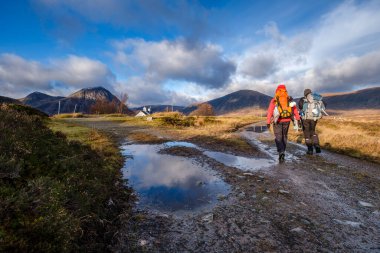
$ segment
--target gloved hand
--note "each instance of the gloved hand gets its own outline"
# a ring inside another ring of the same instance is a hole
[[[298,127],[299,129],[303,129],[303,128],[301,120],[298,120]]]
[[[267,124],[267,129],[271,128],[270,127],[270,124]]]

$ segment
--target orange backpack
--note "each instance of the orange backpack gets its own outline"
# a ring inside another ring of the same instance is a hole
[[[292,115],[292,109],[289,104],[289,97],[287,91],[284,89],[279,89],[276,91],[275,98],[275,103],[278,109],[280,115],[278,116],[281,118],[290,118]]]

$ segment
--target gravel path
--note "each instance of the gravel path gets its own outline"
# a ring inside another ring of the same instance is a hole
[[[126,222],[118,235],[118,244],[113,248],[115,252],[137,251],[148,252],[261,252],[265,251],[286,252],[324,251],[333,252],[380,252],[380,165],[324,151],[321,155],[305,156],[305,148],[297,144],[289,144],[286,163],[277,163],[259,170],[250,172],[227,166],[191,148],[172,148],[169,153],[194,159],[214,169],[231,187],[230,195],[221,198],[216,208],[179,217],[170,213],[159,213],[148,210],[136,210],[136,219]],[[273,138],[268,132],[260,133],[250,132],[249,127],[241,130],[241,136],[249,141],[252,146],[274,160],[276,156]],[[116,123],[92,122],[92,126],[123,138],[135,128]]]

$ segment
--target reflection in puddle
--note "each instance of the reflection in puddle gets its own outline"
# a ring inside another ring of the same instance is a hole
[[[205,151],[204,154],[209,157],[228,166],[237,168],[246,171],[256,171],[263,168],[271,166],[275,164],[274,160],[270,159],[254,158],[249,158],[232,155],[219,152],[217,152]]]
[[[217,203],[217,194],[228,194],[229,186],[219,178],[212,171],[199,165],[193,160],[186,158],[156,153],[162,148],[169,145],[164,145],[125,145],[123,154],[133,159],[127,159],[123,172],[124,176],[129,180],[129,183],[139,195],[139,202],[138,206],[143,207],[149,206],[150,208],[162,211],[188,211],[210,206]]]
[[[175,141],[171,142],[166,142],[164,145],[167,147],[185,147],[194,148],[198,149],[198,148],[195,144],[187,142]]]

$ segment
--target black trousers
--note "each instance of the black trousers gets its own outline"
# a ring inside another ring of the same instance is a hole
[[[303,131],[305,139],[305,142],[307,146],[313,146],[311,145],[318,146],[319,146],[319,139],[317,134],[315,130],[316,130],[317,121],[311,120],[303,120]]]
[[[273,129],[274,129],[275,141],[277,147],[277,151],[280,153],[286,152],[285,151],[287,143],[287,138],[290,122],[280,122],[282,123],[278,123],[274,124]]]

